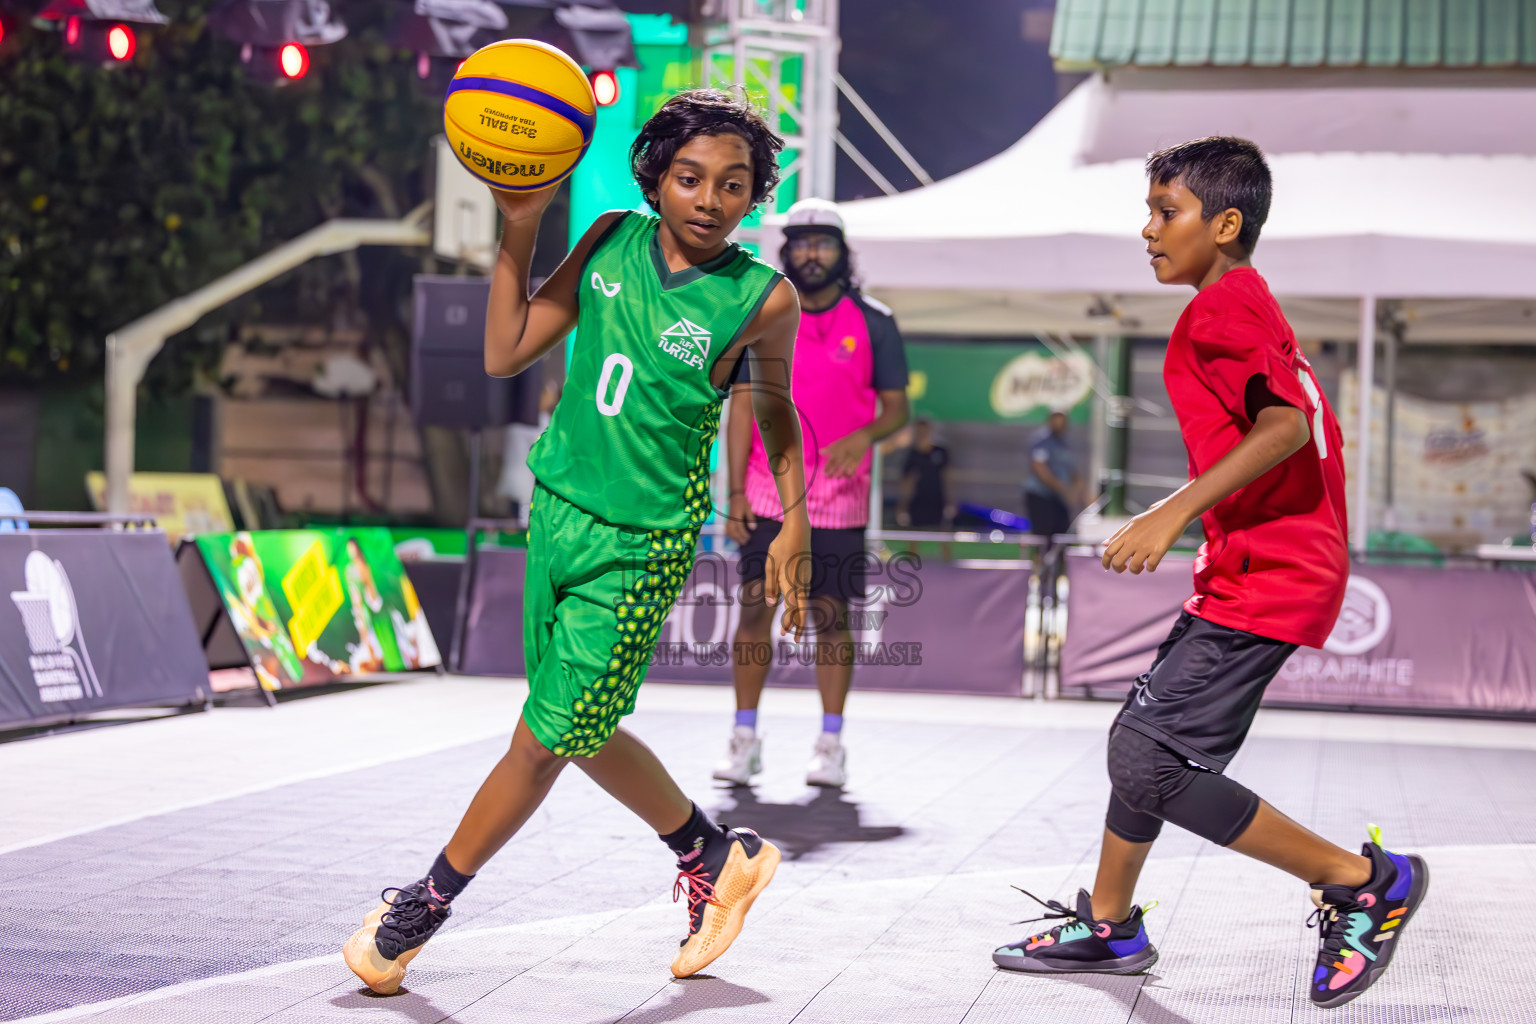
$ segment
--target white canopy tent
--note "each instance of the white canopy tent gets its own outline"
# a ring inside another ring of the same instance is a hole
[[[1536,342],[1536,134],[1518,127],[1536,125],[1536,89],[1528,75],[1287,70],[1283,72],[1128,69],[1084,81],[1026,136],[1002,154],[950,178],[900,195],[842,204],[859,274],[870,291],[892,305],[908,333],[963,335],[1167,333],[1192,293],[1157,285],[1138,235],[1146,217],[1143,160],[1151,150],[1201,135],[1230,134],[1253,138],[1267,153],[1275,180],[1275,201],[1254,257],[1302,338],[1367,342],[1360,346],[1359,508],[1367,508],[1368,424],[1377,299],[1401,300],[1405,341]],[[1369,517],[1358,516],[1357,544],[1363,548]]]

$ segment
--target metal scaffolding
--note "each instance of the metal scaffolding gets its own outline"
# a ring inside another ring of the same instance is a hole
[[[703,51],[703,79],[712,87],[744,86],[755,99],[766,107],[768,121],[785,139],[786,151],[778,194],[767,213],[780,212],[799,199],[810,197],[833,199],[836,154],[838,55],[838,0],[717,0],[723,22],[706,28]],[[758,229],[744,224],[738,235],[745,241],[757,241]]]

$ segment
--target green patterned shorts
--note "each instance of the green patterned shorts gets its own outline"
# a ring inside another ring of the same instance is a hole
[[[654,530],[616,526],[596,518],[540,485],[531,502],[524,600],[525,662],[530,691],[522,716],[538,741],[558,756],[592,756],[598,753],[633,706],[663,624],[693,565],[697,536],[694,529]]]

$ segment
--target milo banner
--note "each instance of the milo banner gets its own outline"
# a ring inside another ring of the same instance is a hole
[[[94,530],[42,530],[0,534],[0,729],[69,720],[88,713],[114,708],[202,703],[207,695],[208,673],[193,620],[164,534],[159,531],[106,531]]]
[[[435,667],[440,661],[438,649],[410,581],[394,551],[391,534],[383,528],[239,532],[198,536],[195,542],[261,685],[268,689],[317,684],[351,676]]]
[[[1356,565],[1338,622],[1323,648],[1297,650],[1267,690],[1266,702],[1274,705],[1526,714],[1536,713],[1536,573]],[[1066,635],[1061,661],[1061,694],[1092,697],[1121,695],[1137,675],[1145,672],[1192,589],[1191,560],[1166,558],[1155,573],[1116,576],[1103,571],[1096,556],[1071,554],[1066,562],[1070,586]]]
[[[923,560],[911,554],[899,554],[884,562],[869,556],[866,563],[866,600],[849,608],[852,648],[819,641],[812,635],[797,643],[780,636],[777,618],[769,642],[743,650],[742,654],[770,667],[770,685],[814,686],[817,660],[852,657],[855,688],[1017,696],[1021,692],[1024,668],[1023,647],[1028,584],[1027,563],[993,563],[977,567]],[[646,678],[657,681],[730,684],[732,676],[733,641],[740,613],[735,555],[701,552],[694,569],[664,627]],[[463,671],[476,674],[517,675],[523,672],[521,602],[525,551],[488,550],[481,553],[468,618]]]
[[[908,395],[915,412],[945,422],[1041,422],[1052,409],[1071,409],[1074,421],[1086,422],[1095,370],[1092,359],[1084,352],[1070,352],[1060,359],[1044,346],[1001,343],[932,343],[910,342],[905,346],[910,370]]]

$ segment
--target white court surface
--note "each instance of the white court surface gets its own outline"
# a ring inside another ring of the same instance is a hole
[[[1010,885],[1060,899],[1091,882],[1107,791],[1102,746],[1113,705],[855,692],[846,732],[853,782],[844,794],[807,790],[802,776],[819,718],[814,693],[770,690],[763,707],[767,770],[752,791],[716,787],[708,775],[729,734],[731,697],[725,688],[646,685],[632,723],[701,804],[730,824],[756,827],[785,850],[785,861],[735,946],[703,976],[678,983],[667,973],[686,915],[671,899],[672,859],[654,835],[575,770],[567,770],[541,811],[456,902],[454,917],[413,964],[402,995],[369,995],[343,965],[338,948],[386,887],[421,875],[510,734],[525,688],[517,681],[430,678],[290,702],[0,744],[0,1020],[510,1022],[1141,1022],[1211,1024],[1308,1020],[1536,1022],[1536,940],[1525,923],[1536,909],[1536,724],[1265,711],[1231,773],[1302,822],[1351,847],[1377,822],[1391,847],[1424,853],[1434,873],[1430,894],[1384,979],[1362,998],[1333,1012],[1312,1008],[1303,988],[1316,947],[1304,885],[1170,828],[1152,853],[1140,898],[1160,901],[1147,923],[1163,959],[1143,978],[1032,978],[995,970],[989,951],[1043,926],[1013,923],[1039,910]]]

